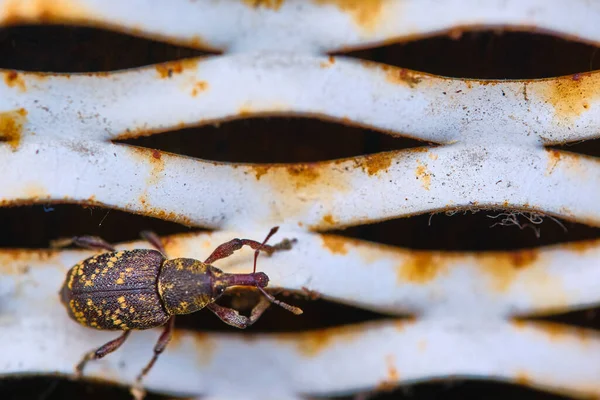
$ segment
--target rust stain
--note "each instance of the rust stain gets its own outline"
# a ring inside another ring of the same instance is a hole
[[[429,191],[430,190],[431,178],[431,174],[428,170],[426,165],[422,164],[418,159],[417,161],[417,167],[415,172],[416,178],[417,179],[421,180],[421,183],[424,189]]]
[[[24,125],[27,121],[27,111],[23,108],[5,112],[0,112],[0,138],[11,146],[14,152],[18,149],[21,139]]]
[[[532,381],[531,379],[526,372],[522,371],[518,371],[515,376],[515,382],[519,385],[526,386],[530,386]]]
[[[253,114],[253,110],[248,106],[243,106],[238,109],[238,115],[241,117],[247,117],[252,115]]]
[[[567,250],[571,250],[580,253],[586,253],[590,251],[598,251],[600,248],[600,240],[583,240],[581,241],[571,242],[560,246]]]
[[[26,91],[26,87],[25,82],[22,76],[16,71],[9,71],[3,73],[4,77],[4,81],[8,87],[14,87],[18,88],[21,92],[25,92]]]
[[[547,150],[548,158],[548,165],[546,169],[546,176],[551,175],[554,171],[561,159],[561,152],[557,150]]]
[[[287,172],[298,189],[308,186],[315,183],[318,179],[320,175],[319,169],[317,165],[309,164],[294,164],[286,167]]]
[[[327,62],[321,62],[320,65],[321,68],[327,68],[332,67],[335,63],[335,57],[331,55],[330,55]]]
[[[377,384],[375,390],[378,391],[390,391],[394,389],[398,385],[400,377],[397,369],[395,365],[395,355],[388,355],[386,358],[386,365],[387,375],[384,380]]]
[[[46,262],[55,256],[59,256],[60,250],[33,250],[11,249],[3,249],[0,253],[0,272],[4,275],[18,276],[28,274],[31,268],[31,264]]]
[[[367,60],[360,60],[362,65],[369,69],[374,69],[382,71],[385,75],[387,81],[393,84],[397,84],[409,87],[410,88],[414,88],[429,77],[425,74],[410,70]]]
[[[208,83],[205,81],[197,81],[194,85],[191,94],[194,98],[195,97],[199,94],[198,93],[202,92],[208,89]]]
[[[279,10],[279,8],[283,5],[284,1],[285,0],[242,0],[242,2],[250,7],[254,8],[258,8],[263,7],[261,8],[271,9],[275,11]]]
[[[146,181],[148,185],[155,185],[159,182],[162,177],[161,175],[165,167],[165,160],[163,159],[164,153],[158,150],[152,149],[147,149],[133,146],[129,146],[131,154],[135,156],[141,163],[150,165],[151,169],[149,176]]]
[[[539,250],[531,250],[530,249],[512,252],[491,252],[487,254],[483,254],[479,257],[480,263],[479,263],[491,279],[492,286],[495,291],[504,293],[510,289],[514,282],[525,269],[534,269],[537,265],[539,254]],[[542,279],[543,272],[538,269],[530,273]]]
[[[323,246],[327,248],[331,253],[336,254],[344,255],[348,253],[347,244],[348,246],[347,240],[341,237],[332,235],[320,235],[323,242]]]
[[[297,333],[292,333],[274,334],[279,341],[295,346],[301,355],[311,358],[318,355],[337,344],[341,342],[350,342],[360,338],[365,331],[365,324],[361,325],[349,325],[321,330],[309,331]]]
[[[0,21],[5,24],[18,24],[22,22],[57,22],[71,20],[79,20],[81,21],[92,20],[96,12],[89,10],[83,6],[80,1],[72,0],[32,0],[28,1],[18,0],[7,0],[4,5],[0,17]]]
[[[591,342],[592,338],[599,338],[598,333],[590,329],[575,327],[563,324],[551,322],[540,321],[513,320],[511,323],[515,329],[522,330],[527,330],[533,333],[542,333],[551,342],[575,341],[585,345]]]
[[[326,214],[322,219],[323,224],[330,225],[335,225],[336,223],[335,219],[334,218],[331,214]]]
[[[268,172],[271,167],[270,165],[265,165],[255,164],[257,165],[252,165],[251,168],[254,172],[257,180],[261,180],[259,179]]]
[[[600,73],[596,72],[581,73],[570,76],[561,77],[547,80],[534,85],[529,85],[529,90],[533,89],[536,93],[541,96],[541,99],[552,106],[555,112],[555,121],[560,122],[566,120],[571,122],[589,109],[591,103],[600,101]]]
[[[390,2],[387,0],[313,0],[314,3],[318,5],[332,5],[336,7],[341,11],[348,14],[357,26],[358,25],[361,29],[368,31],[373,31],[380,25],[381,21],[385,16],[384,10],[384,6]]]
[[[172,348],[177,348],[182,346],[187,342],[193,342],[193,344],[187,346],[188,349],[191,348],[195,351],[199,365],[203,367],[210,364],[213,358],[216,348],[215,340],[211,339],[209,334],[192,331],[182,330],[175,330],[168,346]]]
[[[158,75],[162,79],[171,78],[173,75],[180,74],[185,71],[190,70],[196,70],[197,68],[198,61],[194,59],[185,59],[172,62],[165,63],[154,65]]]
[[[391,165],[397,155],[397,152],[388,152],[384,153],[380,153],[366,156],[359,158],[355,160],[356,166],[361,168],[371,176],[376,174],[382,171],[387,171]]]
[[[397,267],[397,282],[400,284],[408,283],[417,284],[425,284],[439,277],[443,272],[447,271],[447,266],[446,262],[447,258],[442,257],[440,254],[431,252],[414,252],[410,254],[407,254],[407,259]]]
[[[425,352],[427,348],[427,341],[423,339],[424,340],[419,340],[418,344],[417,342],[417,347],[420,353],[421,352]]]

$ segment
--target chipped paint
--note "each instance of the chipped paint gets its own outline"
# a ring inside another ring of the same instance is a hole
[[[420,180],[423,188],[428,191],[430,190],[431,179],[432,173],[427,169],[427,165],[422,163],[418,160],[417,161],[417,167],[415,171],[416,179]]]
[[[360,168],[364,171],[370,176],[375,175],[382,171],[384,172],[388,170],[394,160],[399,154],[399,152],[395,151],[393,152],[387,152],[364,156],[356,159],[356,166]]]
[[[349,15],[357,26],[367,32],[372,32],[381,24],[382,20],[385,16],[384,10],[387,5],[392,3],[388,0],[312,0],[315,4],[323,6],[326,5],[331,5],[337,7],[340,11]]]
[[[283,5],[284,1],[285,0],[242,0],[242,2],[250,7],[255,8],[262,8],[269,9],[275,11],[279,10],[279,8]]]
[[[195,72],[198,68],[199,59],[185,59],[176,61],[159,64],[154,65],[159,78],[164,79],[168,79],[185,72]]]
[[[383,72],[386,81],[393,84],[400,85],[413,89],[417,88],[423,81],[430,80],[439,80],[440,78],[420,72],[410,70],[367,60],[360,60],[360,63],[366,68],[370,70]]]
[[[26,91],[26,85],[24,80],[20,73],[16,71],[12,70],[11,71],[3,72],[4,80],[5,83],[8,87],[17,88],[19,91],[24,92]]]
[[[5,112],[0,112],[0,138],[11,146],[13,151],[17,150],[19,146],[23,132],[23,128],[27,121],[27,111],[23,108]]]

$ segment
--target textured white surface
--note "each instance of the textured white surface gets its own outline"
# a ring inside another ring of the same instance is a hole
[[[149,389],[164,393],[233,398],[240,396],[284,398],[357,392],[396,384],[452,376],[498,379],[574,395],[600,395],[600,334],[558,325],[510,322],[512,316],[565,311],[600,305],[600,243],[588,242],[510,253],[467,253],[413,252],[311,233],[310,228],[323,230],[415,214],[462,208],[503,208],[536,211],[600,227],[600,160],[542,146],[598,138],[600,130],[600,72],[548,79],[523,81],[487,81],[452,79],[341,57],[318,55],[333,49],[372,46],[384,41],[476,26],[498,26],[543,30],[600,43],[600,3],[589,1],[316,1],[271,2],[272,6],[252,8],[239,1],[0,0],[0,24],[55,22],[100,26],[200,47],[226,50],[227,54],[111,73],[71,75],[3,71],[0,83],[0,125],[5,141],[0,147],[0,204],[64,201],[103,205],[215,230],[214,234],[177,237],[168,246],[169,255],[204,258],[215,246],[234,237],[262,238],[272,225],[283,226],[277,237],[296,237],[299,241],[292,251],[261,260],[261,268],[270,275],[273,285],[299,291],[304,286],[331,300],[389,314],[388,322],[285,335],[207,335],[180,333],[145,381]],[[109,140],[264,113],[304,115],[355,123],[434,143],[438,146],[301,165],[258,165],[217,163],[113,143]],[[83,328],[69,320],[56,295],[68,268],[90,253],[82,251],[53,252],[0,250],[0,374],[60,372],[69,375],[83,353],[116,336]],[[88,374],[114,382],[129,383],[149,357],[159,331],[135,332],[121,350],[90,366]],[[246,251],[217,265],[229,270],[250,270],[251,252]],[[410,321],[396,319],[407,312],[416,316]]]

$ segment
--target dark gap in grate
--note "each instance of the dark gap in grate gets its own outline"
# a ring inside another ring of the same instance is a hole
[[[536,322],[535,321],[549,322],[568,325],[570,326],[595,330],[600,332],[600,307],[596,307],[592,308],[589,308],[557,314],[540,316],[517,318],[520,320]]]
[[[44,376],[28,376],[24,377],[8,377],[0,379],[0,392],[3,400],[53,400],[74,399],[102,400],[106,399],[117,400],[131,400],[132,398],[128,387],[115,385],[107,383],[102,383],[98,381],[76,381],[60,377]],[[149,392],[144,400],[176,400],[175,396],[162,396]]]
[[[310,400],[323,400],[327,399],[336,400],[399,400],[403,399],[434,400],[495,400],[518,399],[555,400],[572,400],[572,398],[509,383],[483,380],[472,380],[450,379],[448,380],[438,380],[428,383],[420,383],[412,385],[404,385],[389,391],[382,391],[378,393],[368,394],[358,398],[354,396],[324,397],[311,397]]]
[[[279,163],[312,162],[329,160],[387,151],[426,146],[428,143],[409,138],[397,137],[360,127],[309,118],[293,117],[267,117],[235,120],[209,125],[130,139],[120,140],[115,142],[150,148],[202,159],[214,161],[256,163]]]
[[[155,231],[162,236],[173,234],[190,232],[192,229],[179,224],[117,210],[100,207],[84,207],[74,204],[51,204],[0,208],[0,224],[3,228],[0,232],[0,247],[9,248],[48,248],[51,240],[63,237],[70,237],[80,235],[92,235],[99,236],[111,243],[136,240],[140,240],[139,231],[146,229]]]
[[[457,211],[451,216],[441,213],[433,215],[427,214],[392,220],[334,231],[326,231],[329,233],[412,249],[425,250],[470,251],[497,250],[514,250],[531,248],[581,240],[600,239],[600,229],[577,223],[545,217],[540,225],[531,224],[525,215],[517,215],[518,221],[522,224],[523,230],[515,225],[505,226],[491,226],[501,221],[503,217],[489,218],[507,212],[506,210],[481,210],[476,212],[466,211]],[[534,229],[540,233],[538,238]]]
[[[21,26],[0,29],[0,68],[33,71],[74,73],[108,71],[131,68],[180,59],[206,55],[206,52],[153,41],[124,34],[91,28],[59,26]]]
[[[370,311],[320,299],[316,300],[307,299],[306,296],[288,295],[273,290],[271,293],[277,298],[294,306],[300,307],[304,312],[301,316],[297,316],[275,305],[271,306],[260,318],[255,324],[245,329],[244,332],[261,333],[270,333],[297,332],[330,328],[359,323],[396,318]],[[239,329],[225,324],[210,311],[205,309],[196,313],[177,316],[176,323],[177,329],[181,329],[199,331],[241,333]],[[241,290],[221,297],[217,303],[224,306],[233,307],[245,315],[249,315],[251,307],[258,301],[258,291]]]
[[[444,34],[409,42],[399,43],[381,47],[345,53],[345,55],[438,75],[461,78],[490,79],[533,79],[560,76],[600,69],[600,52],[598,47],[550,35],[525,32],[510,32],[466,30],[457,40]]]
[[[599,138],[575,142],[556,145],[546,146],[546,148],[551,149],[562,151],[575,153],[590,156],[592,156],[600,158],[600,138]]]

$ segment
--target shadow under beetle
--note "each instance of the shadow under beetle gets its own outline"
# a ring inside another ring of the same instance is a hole
[[[298,315],[302,310],[277,300],[263,289],[268,285],[269,279],[265,273],[256,271],[256,261],[260,250],[270,255],[275,251],[289,250],[295,240],[286,239],[275,245],[265,245],[269,238],[277,232],[278,227],[273,227],[262,243],[247,239],[234,239],[218,246],[204,262],[188,258],[168,259],[160,238],[152,232],[144,231],[140,235],[157,249],[137,249],[129,251],[119,251],[99,237],[81,236],[70,239],[61,246],[71,243],[86,248],[107,250],[108,252],[93,256],[82,261],[69,270],[60,292],[61,301],[67,309],[69,316],[82,325],[100,330],[115,330],[124,331],[121,336],[86,354],[76,368],[76,376],[81,377],[85,365],[89,360],[99,359],[116,350],[125,342],[132,330],[143,330],[166,325],[154,348],[154,355],[137,377],[131,392],[137,400],[145,396],[141,383],[142,379],[150,370],[168,343],[174,330],[175,315],[189,314],[206,307],[218,316],[225,323],[242,329],[252,325],[273,302]],[[264,295],[252,310],[249,317],[239,314],[236,310],[218,305],[214,302],[231,286],[254,286]],[[254,249],[254,272],[246,274],[227,274],[210,264],[231,255],[245,245]]]

